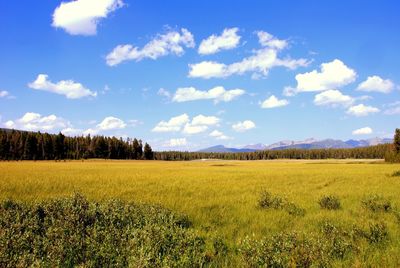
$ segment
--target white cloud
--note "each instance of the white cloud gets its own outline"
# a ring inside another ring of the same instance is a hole
[[[314,104],[320,106],[331,106],[335,107],[339,105],[344,106],[349,106],[353,104],[354,103],[354,99],[350,96],[342,94],[339,90],[327,90],[316,95],[314,99]]]
[[[40,114],[31,112],[27,112],[24,116],[20,118],[15,120],[9,120],[3,125],[7,128],[11,128],[30,131],[49,131],[54,130],[63,129],[70,125],[70,123],[64,119],[56,116],[54,114],[46,116],[41,116]]]
[[[245,121],[234,124],[232,126],[233,129],[238,132],[242,132],[255,128],[255,123],[249,120],[245,120]]]
[[[81,133],[85,136],[89,135],[93,136],[98,134],[99,132],[99,130],[94,128],[90,128],[88,129],[82,132],[84,133]]]
[[[359,117],[363,116],[367,116],[370,114],[377,113],[381,111],[378,108],[370,106],[367,106],[363,104],[358,104],[360,105],[352,106],[347,110],[347,112],[348,114],[353,115]]]
[[[363,128],[357,129],[352,132],[352,135],[365,135],[372,134],[373,132],[373,130],[369,127],[365,127]]]
[[[213,137],[219,140],[227,140],[232,138],[225,135],[224,134],[224,133],[217,130],[212,131],[209,135],[211,137]]]
[[[197,115],[190,121],[188,114],[183,114],[179,116],[173,117],[168,121],[162,121],[157,124],[152,130],[154,132],[175,132],[182,131],[182,133],[191,135],[192,134],[196,134],[201,133],[207,130],[211,126],[217,125],[220,121],[219,117],[211,116]]]
[[[191,124],[194,125],[205,125],[209,126],[218,124],[220,121],[221,120],[217,117],[213,116],[205,116],[200,114],[200,115],[194,117],[192,120]]]
[[[356,72],[352,69],[346,66],[342,61],[336,59],[330,62],[321,64],[321,71],[314,70],[310,72],[305,73],[296,75],[297,85],[297,91],[302,92],[323,91],[332,89],[349,84],[355,81],[356,77]]]
[[[1,91],[0,92],[0,98],[4,98],[9,96],[10,95],[8,91],[3,91],[5,90]]]
[[[157,124],[152,130],[154,132],[175,132],[180,131],[185,124],[189,122],[189,116],[186,114],[182,114],[182,115],[174,117],[173,117],[168,121],[162,121]]]
[[[205,116],[200,114],[200,115],[194,117],[190,123],[185,124],[183,131],[184,134],[196,134],[204,132],[207,130],[209,126],[217,125],[220,121],[221,120],[217,117],[213,116]]]
[[[199,47],[198,52],[200,54],[207,55],[216,53],[222,50],[225,50],[232,49],[238,46],[241,37],[237,34],[237,33],[239,29],[237,28],[226,28],[228,29],[224,29],[224,30],[220,36],[214,35],[212,35],[206,39],[202,41]]]
[[[390,93],[394,88],[395,86],[393,82],[391,80],[387,79],[385,80],[378,76],[369,76],[367,79],[358,85],[357,90],[361,91],[370,92]]]
[[[102,122],[101,123],[97,125],[98,130],[109,130],[120,129],[124,129],[127,125],[124,121],[120,119],[115,117],[110,116],[105,118],[104,118]]]
[[[227,77],[235,74],[240,75],[249,72],[253,72],[252,78],[258,78],[267,75],[270,69],[274,67],[285,67],[289,69],[295,69],[301,66],[306,66],[310,63],[305,59],[278,58],[278,53],[283,49],[287,47],[286,41],[280,40],[264,32],[258,32],[260,42],[264,47],[258,50],[254,50],[252,55],[241,60],[241,61],[230,64],[225,64],[213,61],[205,61],[194,64],[189,64],[189,77],[198,78],[216,78]]]
[[[34,82],[28,84],[29,87],[36,90],[41,90],[50,92],[66,96],[69,99],[76,99],[88,96],[92,96],[93,97],[97,96],[97,92],[93,92],[85,87],[81,84],[73,81],[74,80],[62,80],[56,83],[51,82],[48,78],[48,75],[44,74],[39,74]]]
[[[166,147],[177,147],[186,146],[188,144],[186,138],[177,138],[175,139],[171,139],[164,143],[163,146]]]
[[[162,56],[173,54],[180,56],[184,53],[184,47],[193,48],[195,45],[193,35],[186,29],[182,28],[180,32],[171,30],[164,34],[160,34],[158,35],[141,49],[133,46],[129,44],[123,45],[119,45],[112,50],[106,57],[106,61],[109,66],[114,66],[119,64],[124,61],[133,60],[140,61],[146,58],[149,58],[154,60]]]
[[[188,125],[187,123],[183,129],[183,133],[191,135],[192,134],[196,134],[204,132],[208,129],[208,126],[206,125],[193,125],[188,123]]]
[[[280,66],[292,69],[302,66],[306,66],[310,63],[305,59],[293,59],[287,58],[283,59],[279,59],[277,55],[278,51],[272,48],[263,48],[254,52],[254,55],[243,59],[242,61],[233,63],[228,65],[212,61],[205,61],[195,64],[189,64],[190,71],[189,72],[189,77],[198,78],[221,78],[230,76],[236,74],[241,75],[247,72],[253,72],[258,75],[255,77],[266,76],[271,68]]]
[[[77,129],[70,127],[67,128],[63,129],[62,128],[61,133],[62,133],[67,136],[78,136],[82,135],[83,131],[81,129]]]
[[[172,98],[171,97],[171,93],[167,90],[163,88],[160,88],[157,93],[157,95],[165,97],[168,99]]]
[[[273,95],[268,98],[261,104],[261,108],[265,108],[267,109],[281,107],[288,105],[289,103],[286,99],[282,99],[280,100]]]
[[[292,97],[296,95],[298,93],[296,88],[290,87],[291,86],[286,86],[283,91],[283,95],[287,97]]]
[[[108,14],[123,6],[122,0],[73,0],[75,1],[63,2],[54,10],[53,17],[52,27],[61,28],[71,35],[95,35],[97,32],[97,26],[102,19],[106,18]]]
[[[215,103],[222,102],[220,101],[227,102],[231,101],[240,96],[246,92],[244,90],[240,89],[225,90],[223,86],[219,86],[211,89],[207,91],[203,91],[195,89],[194,87],[178,88],[174,96],[173,97],[172,101],[177,102],[185,102],[189,101],[209,99],[213,99]]]
[[[263,31],[258,31],[256,33],[259,39],[259,43],[263,46],[265,47],[269,47],[281,50],[282,49],[286,48],[288,45],[287,41],[278,39],[272,35],[267,32]]]

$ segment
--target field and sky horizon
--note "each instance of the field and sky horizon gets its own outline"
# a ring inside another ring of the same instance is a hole
[[[400,267],[400,20],[400,3],[394,0],[372,1],[278,1],[84,0],[57,0],[53,1],[0,1],[0,267],[359,267]]]
[[[185,3],[181,1],[152,1],[102,0],[93,5],[89,0],[25,2],[23,6],[16,2],[5,1],[0,4],[0,127],[56,133],[60,131],[67,135],[97,134],[139,138],[150,143],[155,150],[196,150],[219,144],[235,147],[258,143],[268,144],[282,140],[324,139],[329,138],[339,139],[392,138],[393,129],[399,125],[399,63],[398,5],[396,1],[367,2],[363,1],[336,2],[293,1],[236,1],[193,1]]]

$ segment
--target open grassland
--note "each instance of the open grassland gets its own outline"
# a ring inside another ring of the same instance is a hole
[[[147,161],[95,161],[37,162],[0,162],[0,200],[8,199],[31,202],[37,202],[71,195],[77,192],[85,196],[91,201],[101,202],[116,198],[137,203],[157,204],[188,216],[193,223],[193,228],[201,234],[207,237],[222,239],[231,250],[226,260],[219,265],[244,264],[243,258],[235,250],[245,239],[256,240],[282,232],[318,233],[326,222],[352,230],[356,226],[371,233],[371,226],[385,224],[388,237],[384,243],[369,243],[369,238],[358,243],[358,248],[344,258],[334,262],[334,266],[363,266],[400,267],[400,214],[396,214],[400,205],[400,177],[393,174],[400,169],[400,165],[388,164],[378,161],[337,161],[333,160],[321,161],[215,161],[169,162]],[[302,210],[305,215],[289,214],[287,209],[271,208],[260,208],[259,203],[263,191],[267,191],[272,197],[278,197]],[[322,196],[333,196],[340,201],[340,209],[322,209],[319,203]],[[376,195],[390,203],[390,209],[369,209],[367,202]],[[249,251],[247,254],[258,255]],[[249,260],[248,265],[255,265]]]

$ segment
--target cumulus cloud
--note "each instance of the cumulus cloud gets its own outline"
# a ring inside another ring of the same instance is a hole
[[[4,126],[7,128],[17,129],[31,131],[49,131],[63,129],[70,125],[68,121],[53,114],[47,116],[43,116],[38,113],[26,112],[24,116],[18,119],[5,122]]]
[[[5,98],[9,96],[10,95],[8,91],[6,91],[2,90],[1,92],[0,90],[0,98]]]
[[[189,117],[187,114],[183,114],[175,117],[173,117],[168,121],[162,121],[157,124],[152,130],[154,132],[175,132],[180,131],[185,124],[189,122]]]
[[[345,65],[342,61],[336,59],[330,62],[321,64],[321,70],[319,71],[315,70],[301,74],[296,75],[297,84],[296,88],[297,92],[304,92],[323,91],[341,87],[351,83],[355,81],[357,75],[355,71]]]
[[[184,47],[191,48],[195,46],[193,35],[186,29],[182,28],[180,32],[170,30],[164,34],[159,34],[142,48],[135,47],[129,44],[119,45],[112,50],[106,57],[106,61],[109,66],[114,66],[119,64],[124,61],[133,60],[140,61],[146,58],[149,58],[154,60],[162,56],[165,56],[170,54],[174,54],[178,56],[182,55],[184,52]]]
[[[361,91],[370,92],[390,93],[394,88],[395,86],[393,82],[391,80],[387,79],[382,79],[381,77],[374,75],[376,76],[370,76],[364,81],[358,85],[357,90]]]
[[[219,86],[206,91],[197,90],[195,87],[178,88],[171,101],[178,102],[185,102],[190,101],[210,99],[214,100],[214,103],[223,102],[227,102],[231,101],[244,94],[246,90],[239,89],[225,90],[225,87]]]
[[[230,64],[226,64],[213,61],[205,61],[194,64],[189,64],[189,77],[198,78],[218,78],[227,77],[235,74],[240,75],[249,72],[253,72],[253,77],[266,76],[271,68],[276,67],[285,67],[289,69],[295,69],[301,66],[306,66],[310,63],[305,59],[292,59],[288,57],[284,58],[278,58],[278,53],[287,46],[282,44],[287,41],[277,39],[271,35],[270,37],[264,32],[260,34],[260,31],[257,35],[266,37],[260,38],[260,42],[264,47],[258,50],[253,51],[253,55],[249,56],[238,62]]]
[[[211,137],[213,137],[218,140],[228,140],[232,138],[227,136],[222,132],[217,130],[212,131],[209,135]]]
[[[237,122],[237,123],[232,125],[233,130],[237,131],[238,132],[242,132],[255,128],[255,123],[250,120],[246,120],[242,122]]]
[[[162,145],[165,147],[179,147],[186,146],[188,143],[186,139],[187,138],[175,138],[171,139],[167,141]]]
[[[332,107],[340,106],[344,106],[346,107],[351,105],[354,103],[354,99],[350,96],[342,94],[339,90],[327,90],[316,95],[314,99],[314,104],[320,106],[334,106]]]
[[[189,135],[201,133],[206,131],[207,129],[208,131],[208,126],[204,125],[193,125],[189,123],[184,126],[183,131],[184,134],[189,134]]]
[[[368,116],[368,115],[380,112],[380,111],[378,108],[370,106],[367,106],[363,104],[358,104],[360,105],[352,106],[347,110],[347,114],[359,117],[364,116]]]
[[[95,128],[89,128],[82,132],[82,134],[86,136],[89,135],[93,136],[98,134],[99,133],[99,129]]]
[[[264,31],[258,31],[256,33],[259,39],[259,42],[262,46],[267,47],[275,48],[276,49],[281,50],[287,47],[288,46],[288,42],[285,40],[281,40],[275,37],[269,33]]]
[[[104,131],[117,130],[126,128],[129,125],[120,119],[112,116],[109,116],[104,118],[101,122],[94,127],[87,129],[81,133],[84,135],[96,135]]]
[[[52,27],[61,28],[71,35],[95,35],[97,32],[97,26],[101,20],[107,17],[110,13],[123,6],[125,4],[120,0],[98,0],[94,1],[90,0],[73,0],[75,1],[63,2],[54,10],[53,17]]]
[[[29,87],[36,90],[41,90],[50,92],[66,96],[69,99],[76,99],[89,96],[96,97],[98,92],[94,92],[89,89],[85,88],[82,84],[75,82],[72,80],[62,80],[56,83],[51,82],[48,78],[48,75],[44,74],[39,74],[36,79],[36,80],[28,84]]]
[[[190,123],[186,123],[184,128],[183,129],[183,133],[186,134],[196,134],[204,132],[211,126],[217,125],[220,121],[221,120],[217,117],[213,116],[205,116],[200,114],[200,115],[194,117]]]
[[[201,114],[196,116],[190,121],[190,117],[186,114],[183,114],[172,118],[168,121],[162,121],[157,124],[152,130],[154,132],[177,132],[182,131],[182,133],[191,135],[192,134],[196,134],[204,132],[211,126],[217,125],[220,121],[219,117],[211,116],[205,116]]]
[[[357,129],[352,132],[352,135],[365,135],[372,134],[373,132],[373,130],[369,127],[365,127],[363,128]]]
[[[124,129],[127,125],[124,121],[118,118],[111,116],[104,118],[102,122],[96,126],[100,130],[109,130],[120,129]]]
[[[273,95],[272,95],[263,102],[262,101],[261,108],[269,109],[273,108],[282,107],[288,105],[289,103],[290,102],[285,99],[282,99],[280,100]]]
[[[205,116],[200,114],[200,115],[194,117],[192,120],[191,124],[194,125],[205,125],[209,126],[218,124],[220,121],[221,120],[217,117],[213,116]]]
[[[207,55],[216,53],[222,50],[225,50],[232,49],[238,46],[239,43],[241,38],[237,33],[239,29],[237,28],[228,28],[223,31],[221,35],[212,35],[206,39],[202,41],[199,47],[198,52],[200,54]]]
[[[62,128],[61,133],[67,136],[79,136],[83,134],[83,133],[82,129],[78,129],[70,127],[64,129],[63,130]]]

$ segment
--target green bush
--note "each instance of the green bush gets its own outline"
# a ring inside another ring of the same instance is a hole
[[[296,233],[281,233],[276,235],[259,240],[247,238],[243,240],[239,248],[244,263],[250,267],[314,267],[325,267],[329,265],[330,261],[325,250],[326,245],[313,236],[307,235],[307,236]]]
[[[390,151],[385,154],[385,161],[391,163],[400,163],[400,154],[395,152],[396,151]]]
[[[329,196],[324,196],[319,200],[319,204],[321,208],[331,210],[336,210],[341,208],[341,206],[340,199],[336,196],[331,195]]]
[[[381,222],[382,223],[370,224],[369,234],[368,232],[367,237],[367,238],[370,243],[380,243],[386,240],[388,237],[389,236],[387,227],[385,223]]]
[[[112,201],[102,204],[89,202],[82,196],[78,194],[71,198],[67,198],[34,204],[27,204],[8,201],[0,203],[0,267],[25,267],[30,266],[53,267],[71,267],[75,266],[94,267],[126,266],[141,267],[201,267],[208,261],[204,239],[189,228],[190,222],[187,217],[157,206],[129,204],[119,201]]]
[[[284,201],[281,197],[277,196],[274,196],[270,193],[266,191],[263,191],[258,201],[258,204],[260,208],[266,209],[270,208],[275,209],[280,209],[283,207]]]
[[[371,196],[366,196],[362,201],[362,203],[363,207],[373,212],[390,212],[392,208],[392,206],[390,200],[387,199],[382,196],[378,195],[369,195]]]
[[[392,177],[400,177],[400,169],[399,171],[395,171],[392,175]]]
[[[305,209],[302,208],[297,206],[296,204],[292,203],[288,202],[290,203],[285,204],[284,208],[288,213],[289,215],[296,216],[304,216],[306,212]]]

